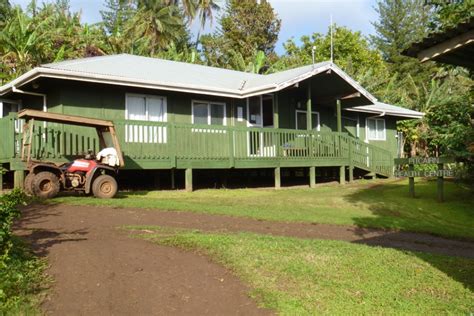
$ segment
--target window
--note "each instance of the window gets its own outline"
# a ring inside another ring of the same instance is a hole
[[[149,95],[127,94],[126,97],[126,107],[125,118],[128,120],[159,122],[167,122],[167,103],[165,97]],[[137,122],[128,124],[125,127],[125,136],[126,142],[143,143],[166,143],[166,126],[158,124],[141,124]]]
[[[386,140],[385,120],[383,119],[367,118],[366,123],[368,140]]]
[[[146,95],[127,94],[126,99],[126,119],[131,120],[153,121],[160,122],[166,122],[167,118],[166,101],[165,97]]]
[[[302,130],[306,130],[307,128],[307,112],[303,110],[296,110],[296,129]],[[317,112],[312,112],[312,129],[315,130],[320,131],[320,126],[319,113]]]
[[[210,102],[204,101],[193,101],[192,106],[192,123],[199,125],[215,125],[226,126],[226,107],[225,103]]]

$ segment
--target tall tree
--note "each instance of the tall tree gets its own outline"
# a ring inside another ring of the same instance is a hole
[[[269,61],[276,58],[274,51],[281,25],[281,21],[271,6],[269,2],[265,1],[249,0],[242,1],[234,0],[229,0],[226,6],[225,11],[220,20],[220,28],[212,35],[202,36],[201,41],[205,59],[209,65],[225,67],[235,64],[235,58],[244,60],[244,64],[251,63],[261,50]]]
[[[104,5],[106,10],[101,10],[100,12],[102,19],[102,23],[104,27],[106,32],[110,35],[115,35],[122,34],[124,30],[126,23],[131,17],[135,12],[135,8],[132,0],[106,0]]]
[[[354,32],[345,27],[335,26],[333,34],[334,62],[350,75],[358,79],[362,78],[369,71],[374,74],[386,73],[386,68],[379,51],[371,47],[366,38],[359,32]],[[331,54],[331,35],[330,28],[325,35],[318,33],[314,33],[310,36],[302,36],[300,40],[301,44],[299,47],[292,38],[284,43],[285,53],[271,68],[272,71],[277,71],[304,65],[312,64],[312,53],[314,46],[314,52],[315,62],[326,61],[330,60]]]
[[[2,26],[5,21],[10,14],[11,12],[11,6],[9,2],[9,0],[0,0],[0,26]]]
[[[183,8],[184,14],[187,19],[189,24],[193,22],[196,17],[199,17],[201,28],[204,28],[205,24],[209,21],[212,23],[215,11],[219,11],[220,7],[215,0],[163,0],[166,5],[173,5],[177,7],[181,6]]]
[[[379,0],[376,5],[375,9],[379,16],[379,20],[372,23],[377,34],[371,37],[373,44],[382,52],[384,59],[390,63],[394,63],[398,65],[406,60],[400,53],[412,43],[424,37],[429,30],[428,28],[430,13],[424,5],[424,0]]]
[[[430,4],[433,9],[435,13],[433,16],[431,26],[432,30],[437,31],[448,28],[453,27],[459,23],[467,20],[470,18],[474,17],[474,1],[470,0],[464,1],[451,1],[435,0],[431,0]]]

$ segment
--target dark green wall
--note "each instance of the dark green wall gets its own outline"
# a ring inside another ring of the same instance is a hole
[[[191,100],[217,101],[226,103],[227,125],[232,126],[247,126],[247,104],[245,99],[232,99],[220,97],[189,94],[175,92],[106,85],[90,83],[57,80],[50,88],[48,94],[48,110],[52,112],[108,119],[125,119],[125,93],[147,94],[167,97],[168,122],[191,123]],[[306,110],[305,92],[294,88],[281,91],[278,95],[279,111],[279,122],[280,128],[294,129],[296,127],[295,118],[296,111],[299,101],[301,110]],[[312,109],[320,114],[321,131],[337,131],[335,104],[318,104],[316,98],[312,99]],[[369,114],[343,111],[343,131],[356,135],[356,120],[359,120],[359,139],[366,140],[366,119]],[[368,141],[370,143],[391,151],[395,156],[397,152],[396,127],[396,117],[384,117],[386,122],[386,141]],[[237,122],[237,109],[240,105],[243,109],[244,121]]]

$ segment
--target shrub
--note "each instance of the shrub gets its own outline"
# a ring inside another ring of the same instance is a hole
[[[12,226],[14,219],[20,217],[20,212],[18,208],[19,204],[25,204],[25,200],[26,196],[21,190],[15,188],[11,193],[1,196],[0,197],[0,268],[5,268],[13,245],[12,236]]]

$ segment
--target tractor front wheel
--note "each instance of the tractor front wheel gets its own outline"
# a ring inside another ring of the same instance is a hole
[[[25,193],[29,196],[32,196],[33,194],[33,190],[32,183],[33,185],[33,180],[35,176],[34,174],[30,172],[25,178],[24,183],[24,189]]]
[[[100,198],[113,198],[117,192],[118,188],[117,182],[116,182],[115,178],[109,175],[99,175],[94,181],[92,185],[92,191],[95,197]]]
[[[59,193],[60,187],[59,178],[53,173],[48,171],[44,171],[35,175],[31,181],[32,182],[31,186],[33,194],[38,197],[46,199],[55,197]]]

